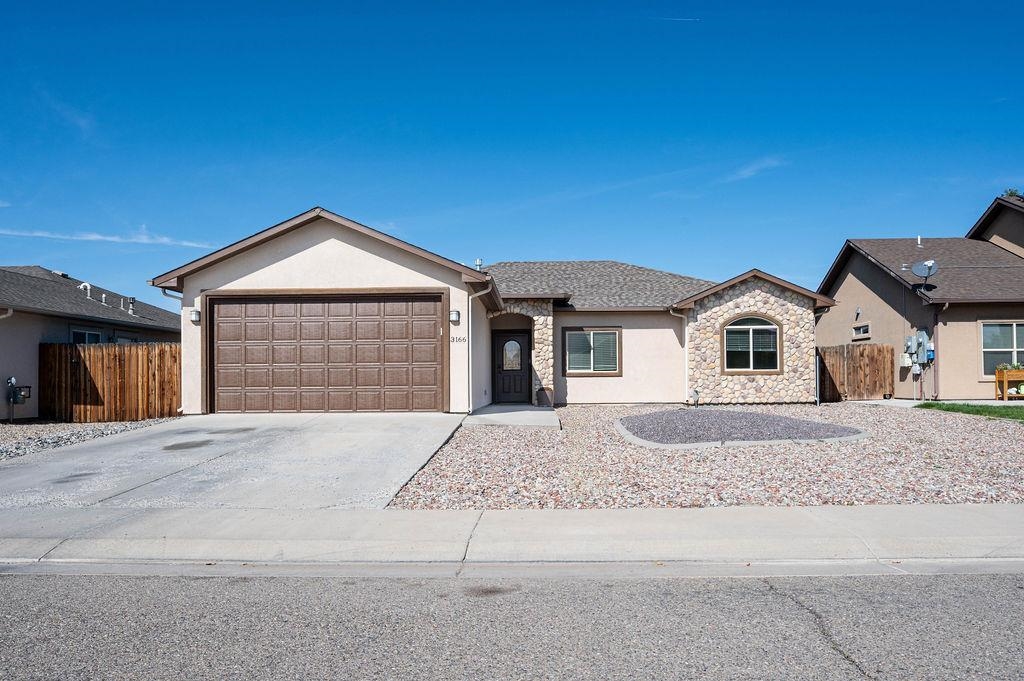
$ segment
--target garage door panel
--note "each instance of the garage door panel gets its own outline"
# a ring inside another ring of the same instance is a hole
[[[242,341],[243,337],[242,330],[244,325],[240,322],[224,321],[218,320],[216,327],[217,338],[222,342],[229,342]]]
[[[354,348],[350,345],[339,345],[333,344],[328,346],[327,353],[327,362],[329,365],[348,364],[352,364],[354,356]]]
[[[442,409],[444,376],[441,330],[445,317],[440,296],[374,295],[274,297],[213,302],[212,351],[213,410],[226,412],[321,411],[433,411]]]
[[[411,322],[412,331],[411,336],[414,340],[429,340],[438,338],[438,326],[436,320],[428,320],[416,319]]]
[[[326,376],[327,378],[327,368],[302,368],[299,372],[300,385],[304,388],[325,388],[327,385]]]
[[[350,368],[329,367],[327,372],[328,380],[328,387],[333,388],[352,388],[355,386],[354,377],[354,370]]]
[[[439,350],[436,344],[431,344],[417,343],[411,345],[412,359],[412,363],[417,364],[431,364],[440,363]]]
[[[327,326],[327,337],[329,341],[351,341],[354,337],[354,323],[351,321],[344,321],[330,320]]]
[[[298,324],[295,322],[288,322],[274,321],[272,325],[272,336],[271,340],[276,343],[281,342],[297,341],[299,337],[298,334]]]
[[[270,376],[270,368],[246,368],[244,374],[244,388],[257,388],[268,389],[271,387]]]
[[[384,386],[387,388],[406,388],[411,387],[411,382],[410,378],[411,372],[411,367],[384,367]]]
[[[305,341],[321,341],[325,339],[325,324],[321,321],[308,322],[307,320],[300,323],[300,340]]]
[[[379,391],[356,391],[356,410],[361,411],[383,411],[383,406],[382,393]]]
[[[298,363],[298,354],[299,346],[296,344],[278,344],[276,343],[271,346],[271,364],[276,365],[292,365]]]
[[[384,345],[384,364],[410,364],[412,355],[410,347],[407,343],[398,344],[392,344]]]
[[[266,342],[270,340],[270,323],[265,321],[254,322],[247,320],[244,324],[244,342]]]
[[[382,367],[358,367],[355,371],[355,384],[357,388],[374,387],[382,387]]]
[[[243,370],[239,367],[236,368],[222,367],[218,369],[216,376],[218,386],[226,389],[233,388],[240,388],[244,386],[243,375]]]
[[[299,373],[297,368],[281,367],[275,366],[271,373],[272,387],[276,389],[279,388],[299,388]]]
[[[246,344],[244,348],[243,358],[246,365],[270,365],[270,346],[266,344]]]
[[[361,319],[356,321],[356,333],[355,337],[357,341],[372,341],[381,340],[382,336],[382,324],[380,320],[365,320]]]

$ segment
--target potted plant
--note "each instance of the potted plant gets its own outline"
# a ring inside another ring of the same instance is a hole
[[[995,394],[996,399],[1001,399],[1006,400],[1012,397],[1017,398],[1024,397],[1024,392],[1021,391],[1021,385],[1024,384],[1024,366],[1020,363],[1015,362],[1013,363],[1001,363],[996,366],[995,375],[996,379]],[[1010,392],[1010,383],[1015,381],[1017,390]]]

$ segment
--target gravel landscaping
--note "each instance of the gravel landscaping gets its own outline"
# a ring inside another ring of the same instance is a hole
[[[776,405],[729,407],[729,411],[801,419],[865,430],[869,438],[854,441],[761,443],[745,446],[679,450],[644,447],[627,442],[615,429],[616,419],[667,411],[665,406],[579,405],[559,409],[562,431],[511,427],[463,427],[399,493],[391,504],[397,508],[470,509],[684,507],[743,505],[905,504],[918,503],[1024,503],[1024,430],[1020,422],[938,411],[842,403],[826,405]]]
[[[816,440],[856,436],[864,432],[856,428],[817,421],[763,413],[716,408],[685,408],[623,417],[620,422],[632,436],[652,443],[671,444],[720,443],[724,441],[742,441],[752,443],[760,441],[783,440]]]
[[[75,424],[77,423],[60,423],[40,422],[16,423],[0,422],[0,460],[13,458],[37,451],[65,446],[118,433],[142,428],[174,419],[154,419],[141,421]]]

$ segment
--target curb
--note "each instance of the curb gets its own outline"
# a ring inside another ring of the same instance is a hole
[[[719,448],[733,448],[760,445],[787,444],[793,443],[804,444],[840,442],[850,442],[869,438],[869,434],[861,429],[857,434],[827,438],[750,440],[726,441],[709,441],[690,443],[660,443],[643,439],[633,434],[621,423],[621,419],[616,419],[614,425],[618,433],[630,443],[647,448],[677,450],[697,450]]]

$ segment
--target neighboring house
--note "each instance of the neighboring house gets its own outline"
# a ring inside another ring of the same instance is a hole
[[[499,262],[483,270],[470,268],[325,210],[318,207],[155,278],[149,283],[182,294],[183,406],[185,413],[222,412],[405,410],[468,412],[493,402],[548,403],[685,403],[696,389],[702,402],[810,402],[815,400],[814,314],[832,300],[756,270],[720,284],[616,262]]]
[[[836,300],[837,305],[821,316],[817,325],[818,346],[865,342],[890,344],[896,347],[895,398],[990,399],[994,394],[994,370],[998,364],[1024,361],[1024,201],[1010,197],[997,197],[964,238],[897,239],[848,239],[817,291]],[[923,365],[920,375],[901,362],[906,338],[924,330],[934,347],[934,361]],[[925,282],[909,270],[913,263],[934,259],[939,271]]]
[[[6,380],[13,375],[20,385],[38,386],[39,343],[121,343],[155,341],[179,341],[181,321],[176,314],[39,266],[0,266],[0,387],[6,399]],[[38,414],[38,392],[34,392],[33,397],[17,407],[18,418],[32,418]]]

